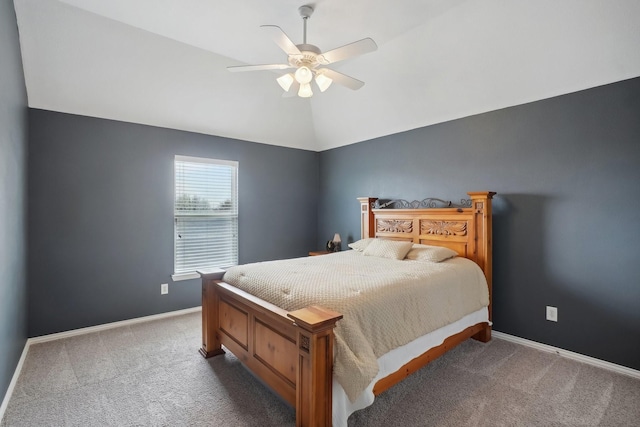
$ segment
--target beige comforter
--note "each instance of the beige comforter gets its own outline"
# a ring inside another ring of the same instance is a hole
[[[487,306],[489,302],[486,281],[481,269],[472,261],[462,258],[455,258],[439,263],[424,261],[394,260],[363,255],[355,250],[328,255],[241,265],[229,269],[224,276],[224,281],[291,312],[310,305],[320,305],[343,314],[344,318],[338,322],[335,331],[334,375],[353,402],[378,373],[377,358],[391,350]]]

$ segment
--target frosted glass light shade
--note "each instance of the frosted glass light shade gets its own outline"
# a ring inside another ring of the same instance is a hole
[[[300,97],[307,98],[312,96],[313,94],[310,83],[306,83],[304,84],[300,84],[300,88],[298,92],[298,96]]]
[[[294,77],[293,74],[289,73],[277,78],[277,81],[284,91],[288,92],[292,85],[294,81]]]
[[[340,233],[335,233],[333,240],[334,244],[335,243],[341,242],[341,238],[339,234]]]
[[[330,78],[321,73],[318,73],[315,78],[315,81],[319,88],[321,92],[324,92],[331,85],[333,80]]]
[[[295,74],[295,78],[297,82],[301,84],[301,85],[310,83],[313,77],[313,74],[309,68],[305,66],[301,66],[296,70]]]

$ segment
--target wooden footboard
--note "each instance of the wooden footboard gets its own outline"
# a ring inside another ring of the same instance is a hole
[[[253,372],[296,409],[296,425],[301,426],[331,426],[332,379],[333,363],[333,330],[337,321],[343,318],[341,314],[316,306],[288,312],[219,280],[221,274],[201,272],[203,297],[202,328],[203,343],[200,352],[205,358],[225,353],[220,346],[225,346]]]

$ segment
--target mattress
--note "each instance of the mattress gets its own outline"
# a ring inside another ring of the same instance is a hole
[[[334,377],[352,404],[356,402],[380,371],[379,359],[394,349],[408,344],[418,338],[460,320],[469,314],[488,306],[489,301],[486,281],[481,269],[472,261],[459,257],[438,263],[423,261],[399,260],[368,256],[356,251],[347,251],[330,255],[248,264],[231,268],[224,275],[223,281],[289,311],[313,305],[319,305],[343,314],[344,318],[338,322],[335,330]]]

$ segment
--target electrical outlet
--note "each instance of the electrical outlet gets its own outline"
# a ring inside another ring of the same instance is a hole
[[[166,282],[165,284],[161,284],[161,295],[168,294],[168,285]]]
[[[558,311],[557,307],[550,306],[546,306],[546,320],[556,322],[558,321]]]

